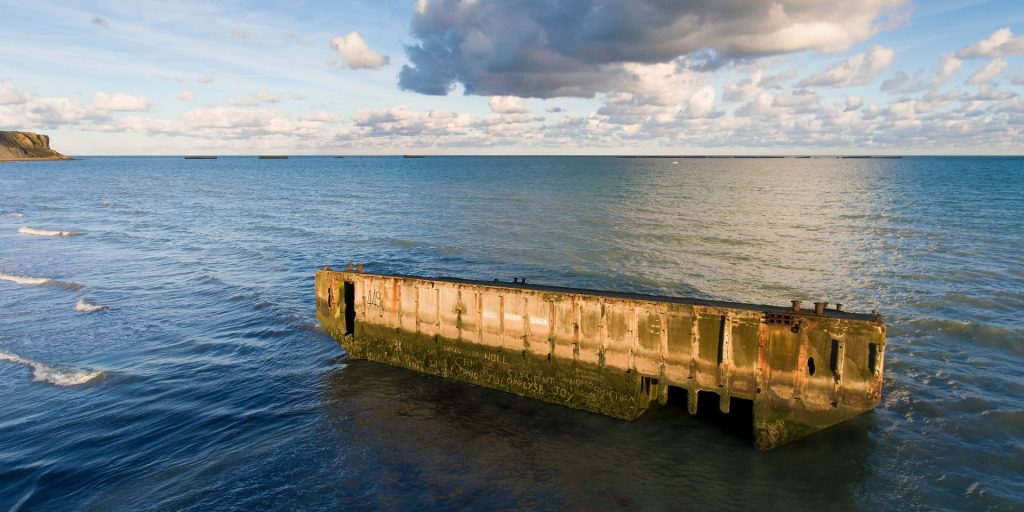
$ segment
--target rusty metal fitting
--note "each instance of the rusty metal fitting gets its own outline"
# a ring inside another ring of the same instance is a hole
[[[347,265],[347,270],[348,272],[352,272],[354,269],[352,262]]]
[[[828,304],[827,302],[816,302],[814,303],[815,307],[815,314],[819,315],[823,315],[825,314],[825,310]]]
[[[364,272],[363,265],[364,264],[360,263],[357,266],[357,272],[362,273]]]
[[[792,300],[792,312],[799,313],[801,309],[801,301],[799,300]]]

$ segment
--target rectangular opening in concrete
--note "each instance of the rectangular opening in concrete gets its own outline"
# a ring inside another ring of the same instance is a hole
[[[658,385],[659,379],[652,377],[641,377],[641,392],[646,395],[647,395],[649,399],[653,400],[657,398],[659,386]]]
[[[686,409],[688,402],[688,394],[685,388],[670,385],[668,387],[668,393],[666,403],[669,406],[682,408]]]
[[[343,299],[345,311],[345,335],[354,335],[356,311],[355,313],[355,288],[354,283],[348,282],[344,282]]]
[[[713,425],[720,430],[734,437],[748,441],[753,441],[754,409],[754,401],[733,397],[729,397],[729,413],[721,412],[720,395],[713,392],[702,391],[697,393],[698,410],[697,417],[701,420]]]
[[[832,372],[834,380],[838,382],[841,378],[842,368],[842,358],[841,354],[842,348],[842,344],[839,340],[833,339],[831,343],[830,362],[830,369]]]
[[[874,343],[869,343],[868,364],[869,370],[873,375],[877,375],[879,370],[878,365],[879,355],[879,351],[878,344]]]
[[[350,355],[485,386],[622,419],[636,419],[653,401],[680,406],[699,421],[731,424],[746,437],[754,430],[759,450],[776,447],[876,407],[880,399],[885,350],[885,325],[880,317],[836,311],[813,315],[805,310],[529,285],[346,272],[321,269],[316,273],[317,318]]]
[[[720,395],[713,392],[703,391],[696,393],[696,397],[691,396],[686,388],[669,385],[666,406],[674,408],[688,409],[690,400],[697,400],[696,420],[712,425],[729,436],[749,442],[753,440],[754,410],[754,404],[752,400],[741,399],[734,397],[729,398],[729,413],[721,413]]]

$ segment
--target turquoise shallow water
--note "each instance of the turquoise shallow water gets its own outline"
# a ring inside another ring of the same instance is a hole
[[[642,160],[595,157],[454,157],[450,158],[328,158],[184,160],[180,158],[106,158],[0,165],[0,510],[650,509],[1019,510],[1024,504],[1024,158],[907,158],[895,160],[785,159]],[[487,279],[521,277],[537,283],[786,305],[791,298],[844,303],[846,310],[883,312],[889,323],[885,389],[880,409],[780,450],[759,454],[727,430],[673,408],[657,409],[632,424],[348,358],[315,324],[312,275],[317,266],[361,261],[372,271]]]

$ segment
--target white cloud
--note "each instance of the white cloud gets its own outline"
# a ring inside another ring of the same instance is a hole
[[[290,113],[271,108],[256,109],[218,106],[210,108],[199,108],[186,112],[177,120],[164,124],[148,124],[147,128],[156,133],[203,138],[216,138],[238,140],[250,139],[258,137],[275,136],[293,140],[289,143],[295,145],[299,140],[322,135],[326,116],[316,114],[295,120]]]
[[[412,111],[403,105],[388,109],[364,109],[353,113],[350,127],[339,132],[339,138],[349,141],[357,141],[361,146],[380,147],[482,147],[505,146],[525,143],[539,146],[544,144],[543,118],[529,113],[494,113],[476,117],[463,113],[436,111]]]
[[[89,103],[76,98],[60,97],[35,97],[22,92],[8,83],[0,83],[0,99],[18,100],[14,102],[0,101],[0,125],[11,128],[70,126],[81,126],[99,130],[108,129],[115,120],[113,114],[123,112],[137,112],[147,110],[153,105],[148,99],[121,92],[109,93],[97,92]]]
[[[379,110],[365,109],[359,110],[352,114],[351,118],[355,126],[366,130],[365,135],[372,137],[399,136],[427,136],[455,132],[463,132],[471,123],[472,119],[470,115],[438,111],[419,112],[410,110],[405,106],[398,106],[388,109]]]
[[[591,119],[589,130],[593,130],[594,119],[600,119],[600,124],[608,128],[632,130],[639,133],[640,128],[670,124],[682,119],[706,118],[721,115],[716,109],[716,89],[706,81],[706,75],[689,69],[677,62],[658,64],[625,64],[617,74],[609,76],[609,80],[614,79],[613,87],[615,91],[603,95],[601,99],[604,104],[596,113],[601,117]]]
[[[845,61],[821,73],[806,78],[799,82],[798,86],[804,87],[809,86],[844,87],[869,84],[879,74],[891,66],[894,56],[894,52],[890,47],[876,46],[866,53],[853,55]]]
[[[961,68],[962,60],[950,54],[941,54],[941,63],[936,73],[937,77],[940,81],[944,81]]]
[[[775,95],[772,102],[772,106],[789,108],[792,107],[810,107],[817,106],[820,101],[820,97],[813,91],[806,89],[796,89],[791,91],[784,91]]]
[[[322,110],[318,110],[312,112],[309,114],[300,118],[300,121],[309,122],[309,121],[330,124],[334,124],[340,122],[340,117],[332,113]]]
[[[909,75],[903,71],[898,71],[890,78],[882,82],[879,90],[889,92],[898,91],[910,81]]]
[[[727,84],[723,92],[723,101],[734,102],[740,102],[747,101],[758,96],[764,89],[771,88],[777,88],[785,82],[794,78],[795,72],[785,72],[775,75],[765,75],[762,69],[756,69],[745,79],[735,82],[731,82]]]
[[[1012,83],[1015,85],[1024,85],[1024,72],[1015,75],[1012,79]]]
[[[12,82],[8,81],[0,82],[0,105],[14,105],[26,103],[32,99],[32,95],[16,88]]]
[[[332,38],[330,44],[338,53],[345,63],[345,67],[352,69],[377,69],[389,63],[389,57],[381,55],[371,49],[363,38],[356,32],[352,32],[345,36]]]
[[[522,97],[489,97],[492,113],[474,114],[433,110],[418,111],[403,107],[363,110],[346,117],[323,106],[298,112],[271,105],[256,107],[282,95],[259,91],[243,99],[243,105],[206,106],[178,115],[123,115],[124,110],[148,106],[148,99],[126,93],[97,93],[92,99],[28,96],[9,82],[0,82],[0,98],[17,98],[17,103],[0,104],[0,128],[41,129],[57,127],[74,132],[104,132],[115,141],[120,133],[145,134],[152,148],[207,148],[213,151],[251,152],[268,147],[294,153],[336,152],[340,147],[362,152],[401,152],[400,148],[460,152],[506,151],[510,148],[535,148],[539,151],[627,151],[631,148],[659,148],[676,151],[686,148],[726,148],[738,146],[767,151],[861,147],[918,149],[936,147],[974,151],[978,148],[1016,148],[1024,137],[1024,103],[1014,89],[999,90],[990,77],[969,92],[956,86],[948,90],[928,85],[942,66],[913,73],[899,88],[907,91],[894,101],[883,95],[868,106],[866,97],[789,85],[792,76],[768,75],[772,67],[760,61],[731,68],[749,73],[745,79],[716,89],[714,75],[689,68],[683,58],[669,63],[622,65],[606,76],[613,91],[597,95],[598,110],[586,111],[588,102],[572,102],[572,112],[545,118],[531,113]],[[747,98],[741,102],[723,102],[728,93]],[[925,87],[911,91],[908,85],[923,80]]]
[[[1015,55],[1024,54],[1024,36],[1014,37],[1013,32],[1008,28],[1002,28],[990,34],[990,37],[979,41],[973,45],[959,50],[956,56],[961,59],[984,57],[985,58],[992,58],[1010,55]]]
[[[736,102],[741,102],[746,101],[756,96],[761,90],[759,84],[761,80],[762,70],[757,70],[747,78],[738,82],[731,82],[727,84],[723,92],[723,101]]]
[[[92,99],[91,105],[98,110],[103,111],[130,112],[135,112],[148,110],[152,106],[152,102],[146,98],[141,96],[136,96],[121,92],[116,92],[112,94],[101,92],[97,92]]]
[[[969,78],[966,84],[977,85],[987,84],[1007,67],[1007,62],[1003,59],[993,59],[983,68]]]
[[[263,104],[274,104],[283,102],[283,98],[281,94],[277,93],[270,93],[265,90],[258,90],[251,93],[246,97],[233,97],[228,99],[228,104],[234,106],[257,106]]]
[[[446,95],[460,82],[468,94],[551,98],[561,96],[591,97],[597,94],[614,92],[622,66],[632,64],[664,64],[683,58],[691,69],[713,69],[730,62],[807,50],[838,52],[877,33],[905,2],[901,0],[817,1],[796,0],[709,2],[681,2],[580,0],[569,6],[556,2],[439,0],[420,3],[413,21],[413,36],[420,41],[407,47],[409,63],[399,73],[399,87],[426,94]]]
[[[184,102],[191,102],[195,100],[194,94],[191,92],[186,90],[181,92],[177,95],[177,99]]]
[[[901,71],[897,72],[888,79],[881,83],[880,90],[884,92],[895,93],[917,93],[925,91],[934,86],[942,84],[942,81],[937,76],[931,80],[926,79],[925,70],[918,70],[913,75],[909,75],[905,72]]]
[[[981,84],[976,94],[968,95],[960,98],[965,101],[986,101],[990,102],[995,101],[997,102],[1007,100],[1014,98],[1016,94],[1010,91],[999,90],[988,84]]]
[[[694,92],[686,102],[685,115],[691,118],[701,118],[706,117],[713,112],[716,104],[716,93],[715,88],[709,85],[705,85]]]
[[[492,111],[499,114],[528,113],[529,109],[526,105],[522,98],[511,96],[492,96],[489,100],[489,105]]]

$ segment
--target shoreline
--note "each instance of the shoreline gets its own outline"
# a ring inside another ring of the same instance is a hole
[[[31,158],[9,159],[0,159],[0,163],[18,163],[22,162],[45,161],[66,161],[75,160],[75,158],[67,157],[43,157],[39,158]]]

